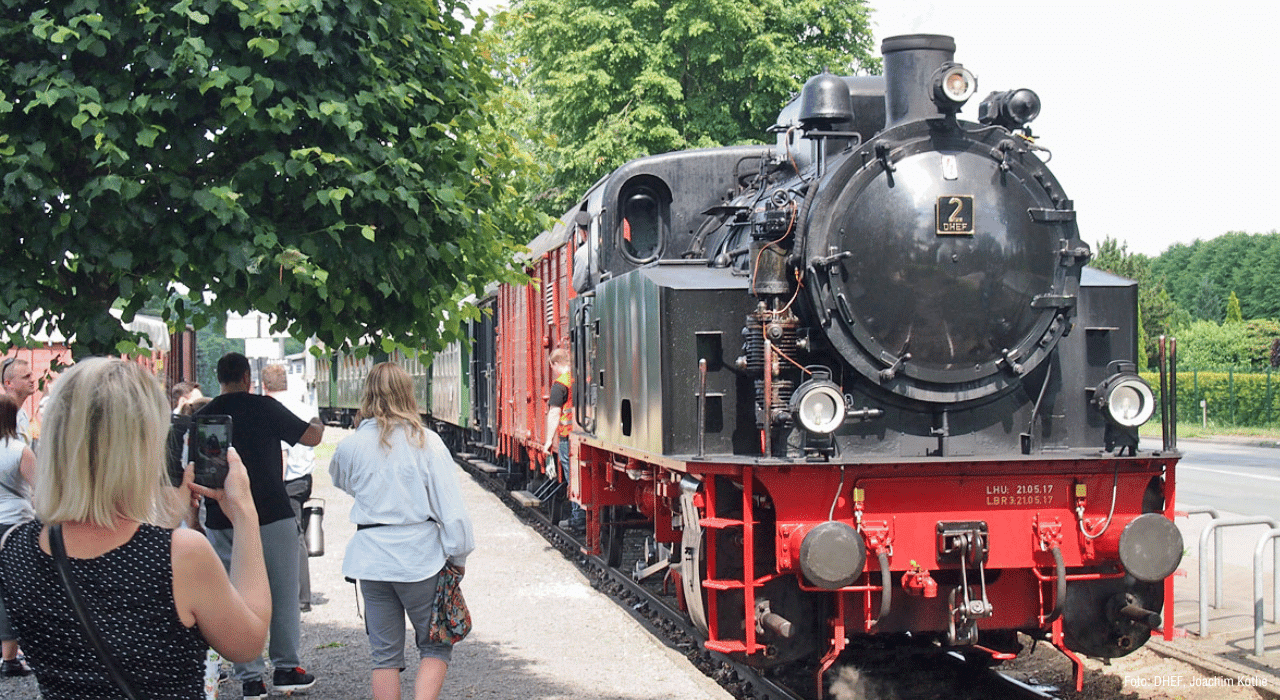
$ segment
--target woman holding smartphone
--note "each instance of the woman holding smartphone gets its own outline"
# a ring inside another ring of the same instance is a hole
[[[451,656],[452,645],[431,642],[427,634],[436,594],[438,573],[447,565],[461,572],[468,554],[474,549],[473,531],[458,489],[455,464],[439,436],[422,426],[411,377],[395,363],[375,364],[365,382],[359,414],[363,419],[353,434],[338,445],[329,465],[334,485],[355,497],[349,518],[358,526],[345,551],[343,575],[359,582],[365,605],[365,619],[373,656],[372,693],[374,700],[399,700],[401,694],[399,674],[405,667],[405,616],[411,621],[420,658],[414,690],[414,700],[437,700]]]
[[[159,381],[134,362],[94,357],[77,363],[58,380],[46,409],[41,446],[36,462],[35,521],[13,528],[0,551],[0,583],[10,616],[46,700],[92,697],[126,697],[111,677],[70,604],[51,553],[49,525],[60,524],[73,579],[90,620],[126,682],[148,698],[203,699],[203,663],[209,646],[232,660],[245,661],[261,655],[272,609],[248,476],[237,454],[231,453],[230,472],[222,489],[193,485],[190,466],[180,487],[170,489],[165,465],[170,409]],[[189,500],[192,493],[217,500],[237,526],[230,577],[206,539],[194,530],[168,528],[179,502]]]

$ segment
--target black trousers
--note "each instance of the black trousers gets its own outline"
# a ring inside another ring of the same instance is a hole
[[[305,538],[306,523],[302,511],[304,503],[309,499],[312,489],[312,478],[309,474],[297,479],[286,481],[285,486],[298,525],[299,587],[299,604],[309,606],[311,602],[311,596],[308,559],[309,559]]]

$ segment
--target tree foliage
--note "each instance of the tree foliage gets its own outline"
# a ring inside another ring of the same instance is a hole
[[[515,0],[506,28],[516,52],[529,60],[521,83],[536,103],[536,123],[552,140],[544,155],[555,171],[548,213],[558,213],[600,176],[630,159],[674,150],[761,141],[785,101],[813,75],[825,69],[838,74],[872,71],[880,65],[872,52],[868,4],[863,0],[835,3],[813,0],[743,2],[724,0]]]
[[[1226,323],[1238,323],[1243,321],[1242,311],[1239,299],[1233,290],[1228,297],[1225,320]]]
[[[0,268],[0,316],[74,337],[78,353],[128,350],[129,340],[106,310],[122,305],[126,320],[156,295],[170,299],[164,314],[171,325],[208,323],[210,316],[256,309],[278,315],[296,336],[314,336],[331,345],[366,340],[436,347],[455,334],[463,317],[457,300],[498,278],[513,279],[514,239],[537,229],[541,222],[514,206],[512,183],[525,175],[529,162],[502,124],[504,105],[482,32],[464,27],[461,0],[173,0],[154,5],[138,0],[0,1],[0,214],[10,231],[1,242],[6,264]],[[214,294],[206,315],[194,301],[204,289]],[[192,290],[187,298],[169,291],[172,281]]]
[[[1197,319],[1219,321],[1225,318],[1229,294],[1233,292],[1237,295],[1242,318],[1280,318],[1280,233],[1254,234],[1233,232],[1208,240],[1198,240],[1190,244],[1175,244],[1151,261],[1152,275],[1162,278],[1172,297]]]
[[[1178,337],[1178,363],[1180,367],[1205,369],[1235,367],[1265,368],[1271,364],[1272,346],[1276,338],[1280,337],[1280,322],[1267,319],[1256,319],[1247,321],[1220,324],[1210,321],[1194,321]]]

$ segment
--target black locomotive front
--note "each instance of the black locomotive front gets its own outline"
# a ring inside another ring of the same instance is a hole
[[[1171,521],[1175,451],[1140,452],[1137,429],[1155,410],[1154,392],[1138,375],[1137,294],[1135,283],[1085,268],[1091,252],[1080,236],[1073,204],[1048,168],[1029,127],[1040,101],[1029,89],[992,93],[980,102],[977,123],[958,116],[976,92],[976,77],[955,60],[950,37],[914,34],[884,41],[885,77],[815,76],[778,118],[776,144],[671,153],[630,162],[599,182],[565,220],[576,256],[572,338],[575,366],[574,496],[589,509],[593,546],[608,547],[623,522],[642,514],[656,542],[677,546],[685,601],[712,648],[743,654],[765,665],[798,658],[835,639],[823,667],[838,655],[846,633],[909,633],[946,644],[1008,649],[1016,631],[1051,637],[1055,645],[1097,656],[1120,656],[1141,645],[1159,623],[1167,576],[1181,559],[1181,539]]]
[[[1026,123],[1038,113],[1038,99],[1028,89],[992,95],[980,110],[986,123],[962,122],[956,114],[976,89],[974,76],[952,60],[954,42],[949,38],[918,34],[884,41],[886,126],[864,142],[847,130],[855,119],[847,80],[824,74],[808,82],[788,129],[805,137],[784,136],[783,146],[796,150],[815,143],[800,160],[815,160],[810,169],[736,199],[736,219],[722,249],[751,250],[736,263],[752,275],[751,288],[761,305],[750,314],[744,357],[763,376],[764,347],[774,348],[786,364],[778,380],[760,387],[761,427],[774,431],[773,454],[795,454],[797,437],[811,450],[830,455],[839,449],[842,434],[883,434],[878,445],[856,439],[857,449],[907,454],[999,454],[1029,448],[1035,432],[1064,448],[1072,443],[1068,430],[1048,425],[1054,416],[1030,413],[1040,393],[1104,377],[1061,376],[1080,372],[1055,360],[1059,342],[1076,325],[1081,271],[1090,254],[1077,229],[1073,205],[1039,156]],[[1136,356],[1136,337],[1119,348],[1131,363]],[[835,419],[845,411],[855,417],[854,426]],[[1153,407],[1149,400],[1137,408],[1144,420]]]

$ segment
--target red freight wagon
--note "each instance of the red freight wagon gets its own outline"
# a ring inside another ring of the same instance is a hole
[[[498,455],[527,462],[532,470],[544,467],[547,457],[541,450],[545,440],[545,418],[552,379],[547,360],[549,353],[557,347],[568,347],[568,301],[574,295],[570,283],[572,257],[564,226],[558,226],[530,243],[533,258],[528,271],[535,281],[524,286],[502,285],[497,292],[497,340],[496,344]]]

